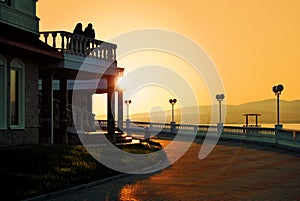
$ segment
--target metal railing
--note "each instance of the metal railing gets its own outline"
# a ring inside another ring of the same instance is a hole
[[[110,43],[79,35],[70,33],[65,31],[53,31],[49,32],[40,32],[40,36],[42,41],[48,45],[54,48],[63,53],[80,56],[84,56],[84,57],[88,56],[99,59],[112,61],[116,61],[116,51],[117,45]]]
[[[68,107],[68,115],[71,120],[72,120],[68,126],[71,128],[73,127],[80,131],[93,131],[95,130],[95,126],[94,122],[95,122],[94,118],[95,116],[92,112],[88,111],[85,109],[78,107],[74,105],[69,104]]]

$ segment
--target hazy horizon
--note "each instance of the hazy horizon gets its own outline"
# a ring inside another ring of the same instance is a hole
[[[249,113],[257,113],[261,115],[258,119],[259,124],[275,124],[276,122],[277,112],[276,108],[277,104],[277,99],[267,99],[269,100],[256,101],[238,105],[227,105],[226,108],[227,112],[224,121],[227,124],[241,124],[245,123],[245,118],[242,114]],[[211,122],[211,115],[212,109],[214,106],[217,112],[215,115],[218,116],[219,105],[207,106],[209,105],[203,106],[188,107],[184,108],[175,107],[175,117],[176,121],[183,123],[187,123],[194,122],[197,117],[198,119],[198,123],[203,124],[218,123],[216,122]],[[280,114],[282,123],[287,123],[300,124],[300,114],[296,111],[300,111],[300,100],[288,101],[280,100]],[[165,110],[152,111],[146,112],[130,113],[130,118],[134,121],[139,121],[166,122],[171,122],[171,106],[169,109]],[[95,117],[98,119],[106,119],[106,114],[100,115],[99,114]],[[253,125],[255,121],[254,117],[249,117],[249,123]],[[124,106],[124,119],[127,119],[126,114],[127,110]],[[196,115],[195,109],[199,109],[200,113],[200,116]],[[222,114],[224,111],[225,106],[222,105]],[[182,111],[185,114],[182,118]]]

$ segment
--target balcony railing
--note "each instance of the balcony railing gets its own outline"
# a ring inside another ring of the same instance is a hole
[[[87,57],[87,56],[100,59],[112,61],[116,61],[116,51],[117,45],[110,43],[79,35],[63,31],[55,31],[53,32],[40,32],[40,36],[42,41],[63,53],[68,54],[79,56]]]

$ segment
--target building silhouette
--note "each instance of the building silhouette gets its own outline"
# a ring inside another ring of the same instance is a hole
[[[74,35],[66,31],[40,32],[39,27],[39,19],[36,15],[36,0],[0,1],[0,146],[13,146],[43,143],[70,143],[73,134],[82,133],[95,130],[94,123],[94,116],[92,112],[92,95],[96,93],[107,93],[107,118],[108,138],[115,142],[114,99],[118,94],[118,113],[119,127],[122,127],[123,115],[123,96],[122,91],[116,91],[115,87],[117,78],[123,75],[124,69],[117,66],[116,55],[117,45],[79,35]],[[81,77],[81,84],[74,90],[75,79],[79,72],[85,75]],[[89,87],[91,81],[99,79],[99,72],[102,72],[99,83],[96,87]],[[93,61],[84,69],[80,68],[88,56]]]

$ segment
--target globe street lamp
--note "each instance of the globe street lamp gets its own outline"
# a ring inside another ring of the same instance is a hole
[[[169,99],[169,102],[172,106],[172,122],[174,122],[174,106],[177,101],[176,99]]]
[[[130,127],[129,111],[129,105],[130,105],[132,101],[130,100],[125,100],[125,104],[127,105],[127,115],[126,124],[126,128],[129,129]]]
[[[219,103],[219,124],[223,123],[222,122],[221,117],[221,103],[225,97],[225,95],[223,94],[218,94],[217,93],[216,98]]]
[[[279,109],[279,97],[284,88],[283,85],[279,84],[280,85],[275,86],[274,85],[272,89],[273,91],[277,97],[277,124],[276,128],[282,128],[282,125],[280,124]]]
[[[169,99],[169,102],[172,106],[172,114],[171,129],[171,133],[174,133],[175,131],[175,127],[174,112],[174,106],[177,101],[176,99]]]
[[[130,100],[125,100],[125,104],[127,105],[127,119],[129,119],[129,105],[130,105],[132,101]]]

